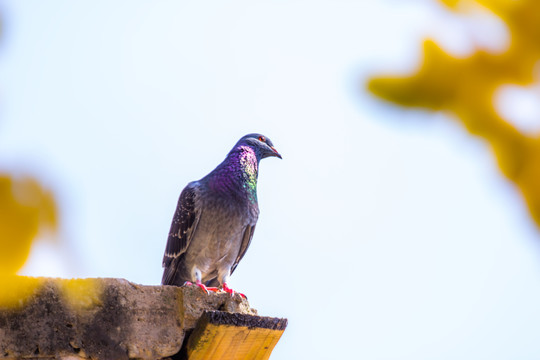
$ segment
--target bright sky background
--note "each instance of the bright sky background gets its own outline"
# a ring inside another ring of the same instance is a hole
[[[22,274],[70,277],[122,277],[140,284],[160,284],[161,262],[168,231],[179,193],[188,182],[202,177],[215,167],[243,134],[259,131],[271,138],[284,159],[264,159],[259,172],[259,199],[261,214],[251,247],[231,279],[231,286],[247,294],[251,304],[263,315],[289,318],[289,326],[273,354],[272,360],[299,359],[540,359],[540,237],[514,188],[500,176],[488,148],[444,115],[402,110],[377,101],[363,90],[368,75],[388,70],[412,71],[419,61],[421,38],[430,35],[455,54],[465,55],[478,46],[501,51],[509,39],[502,24],[477,11],[469,19],[447,12],[433,1],[370,0],[225,1],[46,1],[2,0],[0,7],[5,29],[0,44],[0,170],[37,176],[57,194],[61,215],[60,242],[38,241]],[[530,89],[509,88],[500,92],[500,110],[524,129],[539,131],[537,87]],[[514,101],[522,101],[531,111],[512,112]]]

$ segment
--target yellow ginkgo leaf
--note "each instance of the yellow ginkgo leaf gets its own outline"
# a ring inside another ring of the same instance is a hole
[[[406,77],[390,75],[375,77],[369,80],[367,86],[372,93],[386,100],[408,107],[417,107],[446,112],[454,115],[470,133],[487,141],[492,149],[503,174],[519,188],[536,223],[540,228],[540,137],[521,132],[517,128],[497,114],[494,107],[494,94],[500,86],[509,84],[528,85],[534,81],[535,68],[540,58],[540,1],[532,0],[511,1],[505,0],[440,0],[457,12],[460,8],[459,4],[480,5],[491,11],[506,24],[510,33],[510,43],[506,52],[494,54],[481,50],[466,58],[458,58],[444,52],[435,42],[427,39],[424,43],[423,63],[416,74]]]
[[[33,239],[38,235],[39,231],[48,229],[55,230],[57,225],[57,214],[54,200],[52,194],[42,188],[36,180],[31,178],[15,179],[7,175],[0,175],[0,275],[11,275],[16,273],[23,265],[28,257]]]

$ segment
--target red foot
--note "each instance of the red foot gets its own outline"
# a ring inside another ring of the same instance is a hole
[[[209,291],[217,292],[219,289],[216,287],[206,287],[202,282],[198,280],[195,285],[199,287],[207,294],[209,294]],[[194,284],[188,281],[187,280],[184,284],[184,286],[187,285],[194,285]]]
[[[242,298],[247,299],[247,297],[242,293],[237,292],[230,288],[228,286],[226,283],[223,283],[222,286],[222,290],[230,294],[233,298],[235,294],[239,294]]]

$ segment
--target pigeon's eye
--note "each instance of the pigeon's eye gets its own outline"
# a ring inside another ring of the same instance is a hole
[[[266,140],[264,136],[259,136],[258,140],[262,142],[266,142]]]

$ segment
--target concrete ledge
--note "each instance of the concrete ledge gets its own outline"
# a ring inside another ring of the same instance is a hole
[[[28,358],[35,359],[102,359],[106,360],[135,358],[140,359],[159,359],[169,357],[179,352],[187,332],[192,332],[203,312],[215,310],[239,314],[256,315],[256,310],[250,308],[248,302],[238,296],[232,298],[226,293],[211,293],[207,296],[199,287],[141,286],[122,279],[99,278],[85,279],[63,279],[16,277],[16,281],[9,284],[10,295],[0,295],[0,359]]]

